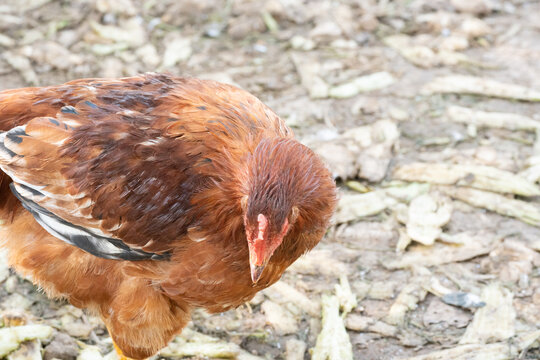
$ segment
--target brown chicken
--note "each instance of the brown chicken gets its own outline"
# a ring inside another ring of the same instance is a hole
[[[291,131],[278,116],[251,94],[235,87],[215,82],[156,74],[147,74],[123,79],[85,79],[51,87],[0,91],[0,244],[8,250],[10,264],[21,273],[28,276],[51,296],[68,299],[75,306],[90,309],[102,317],[120,354],[137,359],[149,357],[165,346],[188,322],[193,308],[201,307],[215,313],[239,306],[278,280],[289,265],[319,242],[326,230],[336,202],[335,184],[323,163],[312,151],[295,140]]]

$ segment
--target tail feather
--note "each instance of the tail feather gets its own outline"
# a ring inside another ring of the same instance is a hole
[[[11,178],[0,169],[0,226],[4,221],[11,222],[16,211],[21,205],[20,203],[13,194],[10,189]],[[0,132],[0,157],[3,152],[9,155],[11,151],[4,146],[3,139],[5,138],[6,132]]]

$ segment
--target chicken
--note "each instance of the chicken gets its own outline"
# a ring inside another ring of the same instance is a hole
[[[325,233],[336,203],[336,188],[327,168],[311,150],[295,140],[292,132],[277,115],[252,95],[235,87],[215,82],[157,74],[147,74],[124,79],[83,79],[52,87],[19,89],[0,92],[0,243],[8,252],[10,265],[45,290],[49,296],[67,299],[72,305],[100,314],[121,356],[137,359],[152,356],[168,343],[187,323],[194,308],[200,307],[212,312],[221,312],[239,306],[279,279],[287,267],[317,244]]]

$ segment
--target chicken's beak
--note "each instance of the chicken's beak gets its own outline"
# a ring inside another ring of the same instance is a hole
[[[253,284],[256,284],[259,280],[268,261],[267,261],[260,265],[256,265],[250,262],[251,276]]]

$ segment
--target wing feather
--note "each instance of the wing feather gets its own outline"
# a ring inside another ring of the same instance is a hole
[[[197,202],[211,202],[204,193],[219,181],[217,174],[224,171],[220,159],[230,159],[233,152],[239,159],[252,149],[257,137],[292,136],[279,118],[252,96],[236,88],[221,84],[155,74],[149,74],[125,79],[83,79],[55,87],[22,89],[0,92],[0,130],[5,130],[0,135],[0,167],[14,182],[12,190],[41,225],[56,237],[103,257],[133,260],[164,257],[176,247],[182,246],[182,239],[188,239],[188,229],[199,225],[206,212]]]

